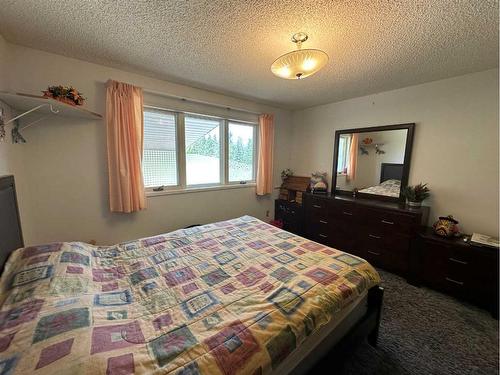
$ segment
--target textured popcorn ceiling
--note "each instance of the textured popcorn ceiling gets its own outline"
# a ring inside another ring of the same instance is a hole
[[[498,1],[480,0],[416,0],[303,1],[299,0],[263,1],[252,0],[204,1],[121,1],[91,0],[83,1],[33,0],[0,0],[0,33],[10,42],[97,63],[133,71],[180,83],[293,108],[301,108],[373,93],[491,68],[498,66]],[[315,75],[300,81],[279,79],[271,74],[270,65],[280,55],[295,49],[289,38],[296,31],[306,31],[310,36],[303,48],[321,48],[331,57],[327,67]]]

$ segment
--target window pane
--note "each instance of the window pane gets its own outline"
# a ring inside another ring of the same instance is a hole
[[[231,123],[229,123],[228,136],[228,151],[229,169],[228,178],[230,182],[241,181],[250,181],[254,179],[254,126]]]
[[[177,165],[176,142],[176,126],[175,115],[165,111],[145,109],[144,114],[144,135],[143,168],[144,183],[146,187],[151,187],[164,185],[169,186],[177,185]]]
[[[186,162],[186,179],[187,185],[195,185],[221,183],[220,178],[220,121],[215,119],[185,116],[185,123]]]

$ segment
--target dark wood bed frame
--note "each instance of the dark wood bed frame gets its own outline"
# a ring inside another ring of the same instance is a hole
[[[328,363],[334,363],[342,360],[356,343],[366,338],[372,346],[376,346],[378,338],[379,328],[380,323],[384,289],[379,286],[375,286],[368,291],[367,304],[367,310],[365,314],[347,333],[339,342],[332,336],[328,336],[320,343],[316,347],[310,355],[306,358],[293,370],[292,374],[307,374],[314,366],[323,361],[328,361]],[[0,267],[2,271],[5,263],[9,255],[15,250],[24,246],[15,185],[13,176],[0,176]]]

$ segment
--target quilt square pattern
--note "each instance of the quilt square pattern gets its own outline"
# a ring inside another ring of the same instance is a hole
[[[167,327],[173,324],[173,321],[171,315],[168,313],[157,317],[153,320],[153,325],[155,329],[156,330],[160,330],[164,327],[167,326]]]
[[[283,250],[289,250],[295,247],[292,243],[284,241],[285,242],[283,242],[276,244],[276,246]]]
[[[160,336],[149,343],[149,347],[160,367],[163,367],[185,351],[197,344],[197,340],[189,329],[184,325],[179,328],[168,333]]]
[[[89,256],[83,255],[79,253],[75,252],[63,252],[61,255],[60,262],[63,263],[76,263],[88,266],[90,262]]]
[[[270,356],[271,360],[272,370],[276,369],[286,358],[286,357],[296,349],[297,345],[297,338],[289,324],[284,329],[275,336],[266,344],[266,348]]]
[[[40,280],[46,279],[52,276],[53,265],[46,265],[37,267],[36,267],[21,271],[15,274],[11,282],[11,287],[16,287],[31,283]]]
[[[134,374],[135,370],[134,357],[132,353],[122,355],[108,358],[107,366],[106,375],[127,375]]]
[[[335,259],[340,261],[350,266],[355,266],[363,262],[362,261],[362,260],[358,258],[345,253],[338,256],[334,257]]]
[[[140,270],[134,273],[130,276],[131,283],[135,285],[145,280],[157,277],[159,276],[157,272],[154,268],[150,267],[152,268],[148,268]]]
[[[213,286],[229,278],[230,277],[225,271],[220,268],[219,268],[207,274],[200,277],[205,281],[207,285],[212,286]]]
[[[214,255],[214,259],[221,265],[223,265],[229,263],[237,258],[237,256],[231,252],[229,251],[225,251],[218,254]]]
[[[210,292],[205,292],[189,299],[181,304],[181,306],[185,314],[191,319],[199,315],[210,308],[220,303],[219,302],[214,295]]]
[[[75,338],[71,338],[66,340],[49,346],[44,348],[41,352],[40,357],[35,369],[38,369],[46,366],[64,357],[70,353]]]
[[[291,271],[284,267],[280,267],[278,268],[269,274],[278,280],[285,283],[288,282],[297,275],[297,274]]]
[[[297,258],[294,256],[290,254],[286,253],[282,253],[272,257],[272,258],[280,263],[285,264],[295,261]]]
[[[33,338],[33,343],[41,341],[68,331],[89,326],[90,322],[89,312],[88,308],[72,308],[74,309],[67,310],[42,317],[36,326]]]
[[[25,248],[22,253],[22,259],[27,258],[42,254],[56,252],[60,251],[62,247],[62,243],[53,243],[49,244],[30,247]]]
[[[129,290],[124,290],[126,291],[115,292],[100,294],[95,295],[94,300],[94,304],[97,306],[115,306],[124,305],[128,304],[132,302],[132,298],[131,294]]]
[[[252,286],[261,281],[262,278],[266,276],[265,274],[255,267],[249,267],[249,268],[237,275],[236,277],[239,282],[247,287]]]
[[[308,271],[308,272],[304,274],[319,283],[324,285],[328,285],[330,284],[339,278],[339,276],[327,270],[320,268],[315,268],[315,269]]]
[[[34,320],[38,315],[44,303],[44,300],[37,299],[35,300],[26,302],[9,310],[0,312],[0,331],[11,328],[30,321]]]
[[[184,267],[177,270],[171,271],[164,275],[166,282],[167,285],[172,287],[186,282],[195,278],[195,274],[194,273],[190,267]]]
[[[136,321],[124,324],[103,326],[99,327],[95,327],[92,332],[91,354],[100,353],[146,343],[138,321]]]
[[[48,261],[50,257],[50,255],[42,255],[40,256],[34,257],[29,260],[27,264],[27,265],[31,265],[39,263],[43,263]]]
[[[151,259],[155,262],[153,263],[159,264],[174,259],[178,257],[178,253],[174,250],[166,250],[152,256]]]
[[[238,375],[243,372],[254,375],[261,375],[274,369],[321,324],[325,324],[381,280],[376,272],[365,260],[293,235],[248,216],[241,218],[192,228],[109,246],[92,246],[81,242],[57,243],[21,249],[12,253],[8,269],[0,279],[0,289],[3,293],[0,304],[0,374],[13,375],[28,373],[66,374],[79,373],[118,375],[165,372],[174,375],[205,375],[213,373],[224,375]]]
[[[259,345],[250,331],[240,321],[236,321],[215,335],[206,340],[205,343],[210,349],[215,357],[220,369],[224,375],[235,375],[238,370],[243,367],[246,362],[256,353],[259,351]]]
[[[304,301],[304,300],[300,295],[293,291],[285,287],[282,287],[274,292],[268,299],[270,301],[282,312],[286,315],[290,315],[296,311]]]

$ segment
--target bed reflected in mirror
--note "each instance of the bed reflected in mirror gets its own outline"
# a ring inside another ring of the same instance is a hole
[[[406,186],[409,166],[409,152],[406,148],[411,148],[411,136],[413,132],[413,124],[407,124],[400,127],[396,126],[357,129],[350,131],[338,131],[336,135],[336,165],[334,165],[335,181],[335,192],[351,193],[356,191],[362,195],[366,194],[395,199],[399,199],[402,186]]]

